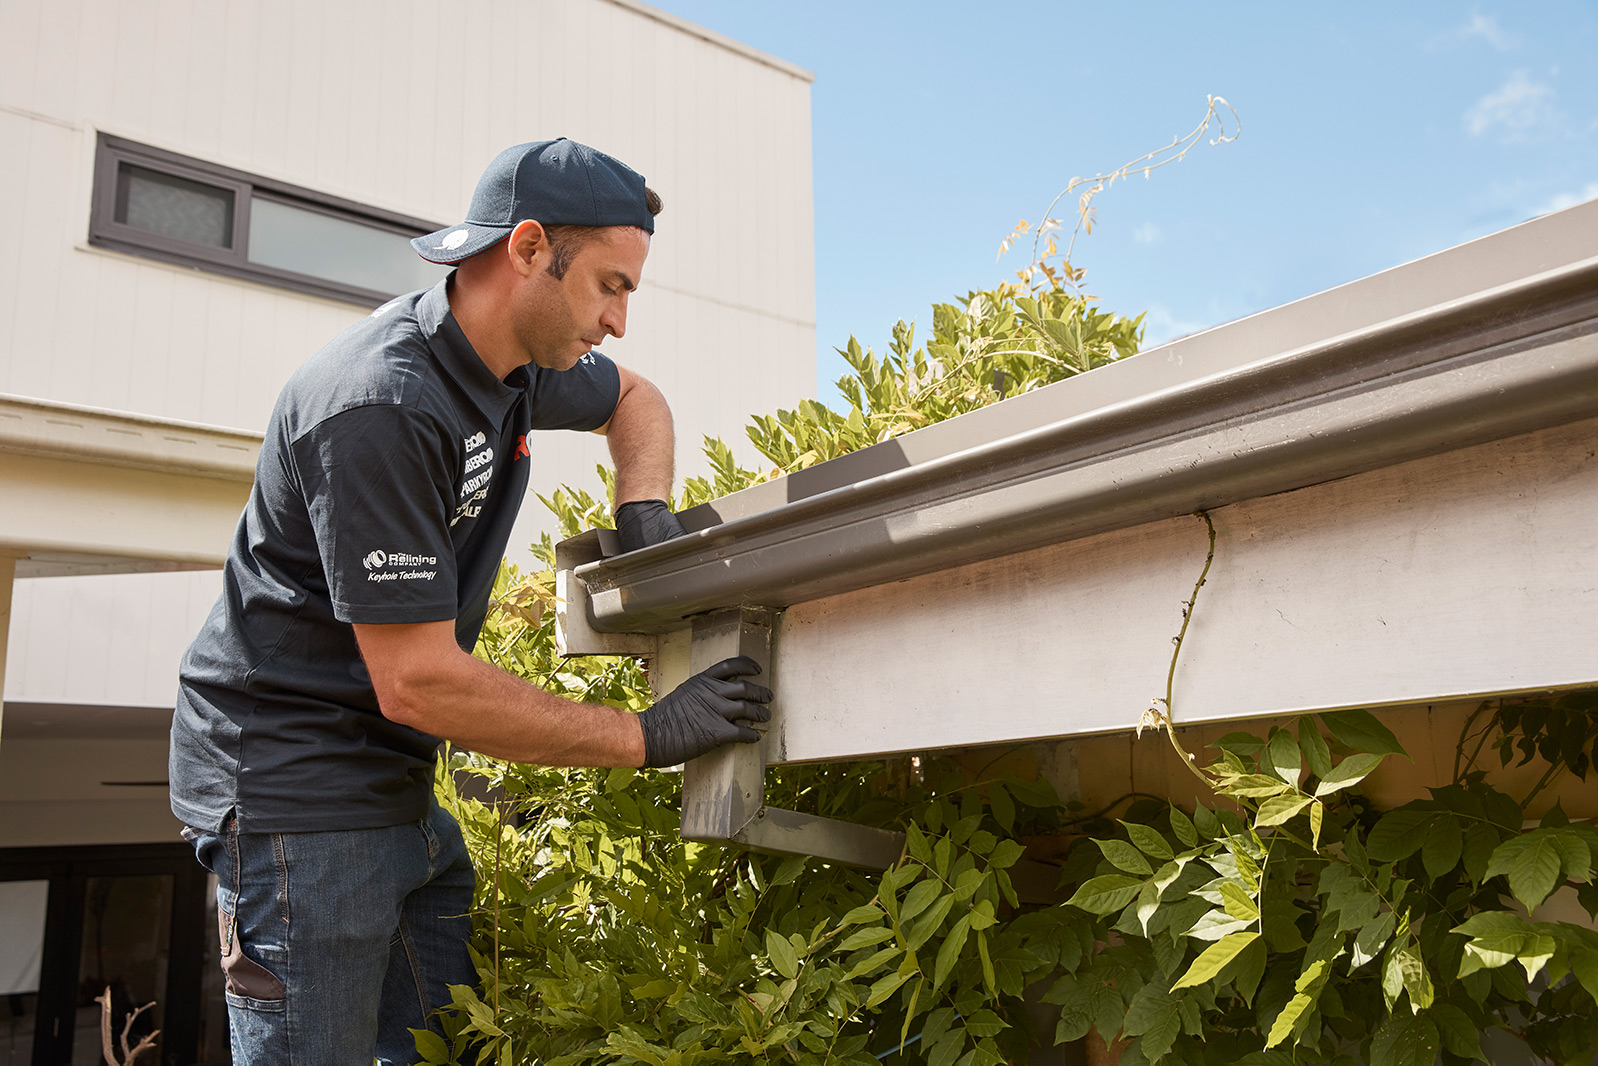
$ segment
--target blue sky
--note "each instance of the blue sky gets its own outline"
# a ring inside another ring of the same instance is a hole
[[[812,70],[819,379],[824,399],[845,365],[831,350],[852,335],[880,350],[897,318],[928,320],[930,304],[1008,278],[1025,258],[994,259],[1001,240],[1019,217],[1035,220],[1070,177],[1110,170],[1192,128],[1211,93],[1227,98],[1242,117],[1242,138],[1216,148],[1202,143],[1182,163],[1112,187],[1098,198],[1098,223],[1074,256],[1103,307],[1123,313],[1148,312],[1148,344],[1260,311],[1598,195],[1598,3],[1569,1],[1502,6],[1443,3],[1244,4],[1008,2],[777,0],[654,0],[659,7]]]

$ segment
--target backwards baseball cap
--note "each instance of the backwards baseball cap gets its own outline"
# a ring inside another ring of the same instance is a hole
[[[546,225],[635,226],[653,234],[655,222],[646,205],[644,177],[612,157],[566,138],[517,145],[500,153],[487,167],[476,186],[465,222],[411,240],[414,250],[429,262],[455,264],[484,250],[508,236],[517,223],[530,218]]]

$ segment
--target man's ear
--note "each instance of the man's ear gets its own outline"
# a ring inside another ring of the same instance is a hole
[[[549,238],[540,222],[528,218],[515,226],[507,240],[505,251],[515,271],[524,277],[545,268],[544,258],[550,254]]]

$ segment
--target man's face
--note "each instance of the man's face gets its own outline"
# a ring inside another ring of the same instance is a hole
[[[650,244],[650,235],[635,227],[612,226],[597,230],[579,247],[563,278],[557,279],[545,269],[534,270],[520,285],[512,311],[516,336],[535,365],[556,370],[571,369],[586,352],[603,343],[607,336],[624,336],[629,293],[637,287]],[[548,267],[547,252],[540,251],[543,267]]]

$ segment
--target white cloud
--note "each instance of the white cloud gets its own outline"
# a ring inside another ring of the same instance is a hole
[[[1179,317],[1162,305],[1152,305],[1144,317],[1144,335],[1142,350],[1148,350],[1171,341],[1205,330],[1227,320],[1224,315],[1205,319],[1186,317]]]
[[[1144,245],[1151,245],[1157,243],[1162,238],[1162,233],[1158,225],[1151,221],[1146,221],[1134,229],[1133,238],[1136,243]]]
[[[1497,131],[1509,140],[1524,140],[1541,133],[1550,132],[1560,124],[1561,116],[1555,102],[1557,94],[1551,85],[1533,80],[1524,69],[1512,72],[1499,88],[1483,96],[1467,109],[1464,115],[1465,126],[1471,135],[1478,136]]]
[[[1495,50],[1501,52],[1513,50],[1519,46],[1518,39],[1501,28],[1495,15],[1483,15],[1479,10],[1473,12],[1464,24],[1436,34],[1427,44],[1428,49],[1435,51],[1454,47],[1479,39]]]
[[[1556,195],[1532,212],[1532,216],[1538,216],[1561,210],[1594,199],[1598,199],[1598,181],[1589,183],[1578,192],[1567,192]]]

